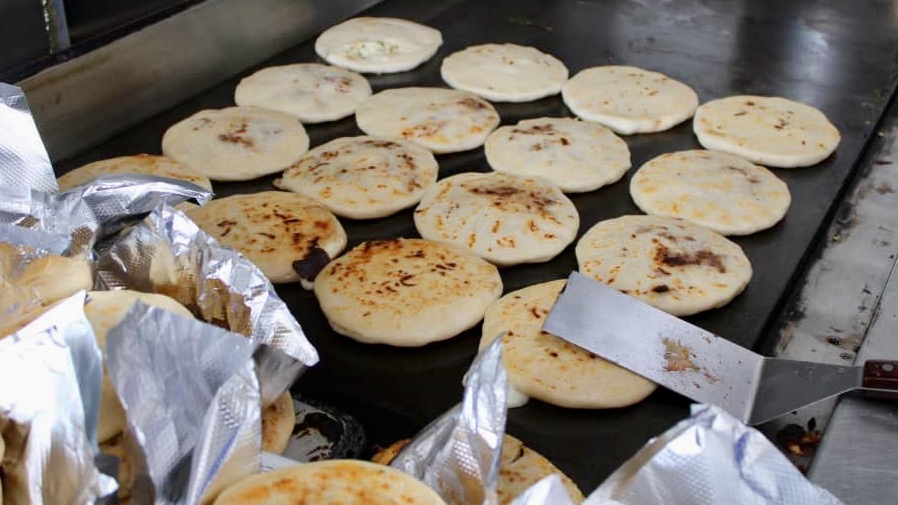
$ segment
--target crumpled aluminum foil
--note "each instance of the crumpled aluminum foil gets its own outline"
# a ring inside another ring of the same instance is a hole
[[[807,480],[777,448],[758,431],[743,424],[719,408],[705,405],[694,405],[692,415],[649,443],[606,480],[584,503],[590,505],[655,505],[660,503],[674,505],[762,504],[817,505],[836,505],[841,503],[836,497]]]
[[[499,337],[476,357],[465,377],[465,389],[462,403],[454,407],[426,427],[395,457],[390,466],[412,475],[430,486],[449,504],[464,505],[478,503],[489,505],[498,503],[496,492],[507,413],[506,395],[507,389],[507,376],[502,361],[502,345]]]
[[[4,223],[0,223],[0,242],[21,246],[43,253],[61,255],[69,248],[71,241],[71,237],[33,229],[25,228],[10,224]]]
[[[21,187],[0,187],[0,222],[43,231],[56,235],[71,237],[71,247],[75,253],[90,250],[98,239],[113,234],[128,224],[142,217],[160,204],[165,203],[172,205],[191,199],[204,203],[211,199],[211,192],[189,182],[154,176],[126,174],[103,175],[88,183],[62,193],[48,193]]]
[[[264,404],[269,404],[288,388],[305,369],[318,361],[318,354],[285,303],[278,297],[271,283],[258,268],[238,252],[221,246],[181,212],[164,205],[150,213],[144,221],[130,230],[100,256],[97,266],[98,283],[107,289],[128,289],[166,294],[176,299],[204,320],[248,337],[255,343],[267,344],[289,356],[292,360],[268,360],[259,373]]]
[[[0,340],[0,383],[8,386],[0,389],[0,430],[4,435],[6,450],[2,460],[4,479],[4,496],[9,503],[52,504],[66,503],[87,504],[116,490],[115,481],[99,473],[94,464],[95,438],[102,373],[102,360],[92,329],[83,312],[85,293],[81,292],[60,302],[16,333]]]
[[[207,503],[226,486],[259,470],[261,447],[261,413],[259,387],[252,355],[256,346],[241,336],[204,323],[137,302],[107,336],[107,371],[127,415],[131,439],[139,448],[135,455],[136,478],[132,495],[157,504],[188,504]]]
[[[49,157],[32,116],[24,93],[21,88],[0,82],[0,187],[12,187],[33,188],[41,191],[52,192],[58,191],[57,183]]]
[[[569,494],[560,477],[556,474],[551,474],[534,484],[520,495],[513,500],[510,505],[573,505]]]

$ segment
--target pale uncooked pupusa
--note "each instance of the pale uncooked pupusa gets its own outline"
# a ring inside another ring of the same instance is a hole
[[[684,220],[642,215],[630,215],[598,222],[578,242],[575,250],[579,268],[582,273],[671,314],[679,316],[689,315],[725,305],[744,290],[752,276],[751,263],[740,247],[721,235],[709,229]]]
[[[162,138],[162,149],[164,154],[186,165],[191,169],[216,181],[231,181],[248,180],[284,170],[308,150],[309,139],[300,121],[294,116],[280,112],[254,107],[232,107],[218,110],[203,110],[169,128]]]
[[[442,44],[442,35],[437,29],[402,19],[382,17],[357,17],[334,26],[325,31],[315,41],[315,52],[326,61],[334,65],[365,73],[391,73],[411,70],[431,58]]]
[[[540,118],[520,121],[517,125],[500,127],[487,138],[485,148],[486,159],[494,170],[523,176],[544,178],[555,184],[565,192],[587,192],[615,182],[621,178],[631,166],[630,153],[626,142],[605,127],[597,123],[567,118]]]
[[[297,116],[302,123],[317,123],[336,120],[352,115],[359,104],[372,94],[371,86],[366,79],[359,74],[343,68],[313,63],[304,63],[264,68],[241,80],[235,91],[235,104],[242,106],[256,106]]]
[[[454,88],[468,91],[495,102],[523,102],[536,100],[548,96],[558,94],[568,77],[568,69],[560,60],[533,47],[507,43],[505,44],[486,44],[469,47],[448,56],[444,59],[441,68],[441,75],[444,81]]]
[[[661,155],[644,164],[630,179],[630,193],[637,206],[648,214],[685,219],[704,226],[725,235],[747,235],[773,226],[784,217],[790,205],[791,197],[787,185],[767,169],[739,157],[724,153],[702,150],[690,150]]]
[[[690,87],[663,74],[628,66],[602,66],[584,69],[563,85],[562,94],[565,104],[580,118],[602,124],[620,134],[650,133],[664,131],[692,117],[698,105],[698,96]]]
[[[463,247],[500,266],[547,261],[556,256],[575,239],[579,226],[579,215],[576,208],[558,187],[541,178],[529,178],[498,172],[486,173],[463,173],[440,180],[426,192],[414,214],[415,225],[422,237]]]
[[[418,203],[426,189],[436,182],[439,168],[434,156],[427,149],[407,141],[362,136],[336,139],[311,150],[285,172],[282,178],[275,181],[277,187],[298,193],[317,201],[339,216],[355,219],[369,219],[383,217]]]
[[[446,153],[470,150],[481,146],[487,137],[499,124],[500,118],[494,107],[482,98],[467,92],[442,88],[410,87],[391,89],[375,94],[360,105],[355,112],[358,127],[368,135],[408,140],[417,143],[435,153]]]
[[[823,161],[834,152],[840,141],[840,133],[823,113],[808,105],[778,97],[752,96],[732,96],[706,102],[696,112],[693,127],[699,142],[708,149],[730,153],[763,165],[785,168],[810,166]]]

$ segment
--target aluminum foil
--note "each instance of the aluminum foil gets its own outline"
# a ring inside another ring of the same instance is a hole
[[[0,427],[6,446],[2,461],[4,480],[4,497],[8,503],[53,504],[65,503],[85,504],[116,491],[114,480],[99,473],[94,465],[95,443],[87,434],[95,435],[102,371],[102,361],[92,329],[83,312],[85,293],[81,292],[52,307],[34,321],[14,334],[0,340],[0,383],[8,386],[0,390]]]
[[[60,235],[48,232],[26,228],[6,223],[0,223],[0,242],[8,243],[38,251],[53,254],[61,255],[68,249],[71,243],[71,237],[64,235]]]
[[[107,370],[127,415],[131,438],[139,448],[134,457],[137,478],[132,493],[145,502],[160,504],[185,504],[208,503],[223,487],[259,470],[261,447],[261,416],[259,388],[252,358],[255,346],[243,337],[210,325],[137,302],[118,325],[110,330],[107,337]]]
[[[743,424],[717,407],[695,404],[692,415],[649,443],[604,482],[584,503],[590,505],[653,505],[661,503],[673,505],[692,505],[747,504],[834,505],[842,503],[827,491],[809,482],[772,443],[758,431]]]
[[[498,504],[496,491],[507,412],[506,396],[507,388],[507,377],[502,361],[502,347],[500,338],[481,351],[465,375],[465,388],[463,401],[426,427],[395,457],[390,466],[412,475],[429,485],[449,504],[466,505],[475,503]]]
[[[0,222],[44,231],[57,235],[70,237],[74,252],[83,252],[91,249],[97,240],[115,233],[128,224],[138,220],[160,204],[173,205],[191,199],[204,203],[212,197],[210,192],[189,182],[154,176],[126,174],[103,175],[88,183],[62,193],[48,193],[15,187],[0,187]]]
[[[50,160],[34,121],[22,89],[5,83],[0,83],[0,187],[34,188],[41,191],[56,192],[58,188]]]
[[[256,343],[267,344],[291,357],[293,362],[270,360],[259,372],[264,404],[269,404],[288,388],[305,369],[318,362],[318,354],[285,303],[278,297],[272,285],[260,270],[238,252],[223,247],[182,213],[167,206],[161,206],[149,214],[144,221],[130,230],[101,255],[98,261],[98,283],[108,289],[124,288],[165,294],[174,298],[189,308],[203,320],[249,337]]]
[[[551,474],[534,484],[524,492],[513,500],[510,505],[574,505],[570,498],[569,494],[561,479],[557,474]]]
[[[48,193],[21,187],[0,186],[0,223],[44,232],[48,234],[63,237],[69,242],[69,250],[78,253],[89,250],[98,231],[99,224],[87,203],[78,199],[65,200],[65,206],[59,203],[59,196],[54,193]]]

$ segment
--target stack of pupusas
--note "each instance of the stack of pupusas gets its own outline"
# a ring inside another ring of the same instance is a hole
[[[90,265],[84,252],[70,256],[52,253],[45,249],[2,242],[0,246],[2,257],[0,281],[4,288],[3,311],[7,316],[2,329],[3,336],[17,331],[42,314],[57,300],[78,290],[90,289],[93,284]],[[182,316],[193,318],[193,314],[181,304],[166,295],[128,290],[92,291],[82,301],[86,315],[101,350],[106,349],[106,336],[110,329],[119,323],[126,312],[137,301],[162,308]],[[129,496],[133,472],[131,457],[127,457],[123,441],[127,423],[117,395],[106,376],[104,364],[102,392],[97,395],[100,399],[98,423],[96,437],[102,451],[122,459],[120,466],[120,497]],[[286,402],[282,397],[265,408],[266,448],[273,451],[283,451],[292,428],[292,402],[287,394]],[[16,239],[31,234],[42,238],[47,232],[22,229],[6,228]],[[45,240],[51,248],[54,244],[49,240]]]

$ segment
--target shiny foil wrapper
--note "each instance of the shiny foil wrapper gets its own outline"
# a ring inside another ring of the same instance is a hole
[[[808,481],[788,459],[760,432],[743,424],[717,407],[694,404],[692,416],[651,441],[604,482],[584,503],[591,505],[636,505],[677,504],[700,505],[741,504],[837,505],[842,503],[830,493]]]
[[[259,386],[252,357],[255,346],[243,337],[211,325],[137,302],[107,336],[107,371],[127,415],[131,441],[137,446],[134,456],[136,475],[132,495],[136,503],[175,504],[209,503],[224,487],[259,470],[261,447],[261,414]]]
[[[53,254],[62,255],[68,250],[71,243],[71,237],[64,235],[60,235],[48,232],[26,228],[6,223],[0,223],[0,242],[7,243],[23,247],[44,254]]]
[[[0,223],[43,232],[62,237],[66,237],[70,244],[67,253],[72,254],[88,251],[92,246],[99,228],[99,224],[87,202],[74,198],[60,198],[57,193],[48,193],[21,187],[0,187]]]
[[[513,500],[510,505],[574,505],[570,498],[569,494],[561,479],[557,474],[552,474],[542,479],[533,485],[520,495]]]
[[[209,201],[213,196],[211,192],[197,185],[186,181],[156,176],[128,174],[101,175],[85,185],[78,186],[58,195],[56,204],[62,208],[73,207],[76,200],[84,201],[91,210],[104,235],[112,234],[163,204],[172,206],[188,200],[194,200],[201,205]]]
[[[189,182],[154,176],[126,174],[103,175],[88,183],[62,193],[50,193],[13,187],[0,188],[0,222],[43,231],[56,235],[70,237],[72,253],[89,251],[97,240],[121,230],[125,226],[141,218],[160,204],[174,205],[191,199],[204,203],[212,197],[210,192]]]
[[[502,345],[499,337],[475,358],[465,377],[465,389],[462,403],[454,407],[426,427],[395,457],[390,466],[412,475],[429,485],[450,505],[485,504],[498,504],[496,492],[507,413],[506,395],[507,389],[507,377],[502,361]]]
[[[267,360],[260,366],[259,375],[264,404],[269,404],[288,388],[305,369],[318,362],[318,354],[285,303],[277,296],[273,286],[259,269],[238,252],[221,246],[216,240],[203,232],[184,214],[167,206],[161,206],[149,214],[145,220],[111,245],[98,259],[98,282],[109,290],[124,288],[165,294],[179,301],[205,321],[249,337],[254,343],[265,344],[284,353],[288,358]]]
[[[0,340],[0,384],[7,385],[0,390],[0,430],[3,434],[5,449],[2,459],[4,498],[8,503],[51,504],[87,504],[116,491],[115,481],[99,473],[94,464],[96,426],[102,374],[102,359],[92,329],[83,312],[85,293],[81,292],[56,304],[35,320],[14,334]]]
[[[38,131],[22,89],[5,83],[0,83],[0,187],[9,187],[32,188],[47,192],[56,192],[58,188],[54,172],[48,154]]]

